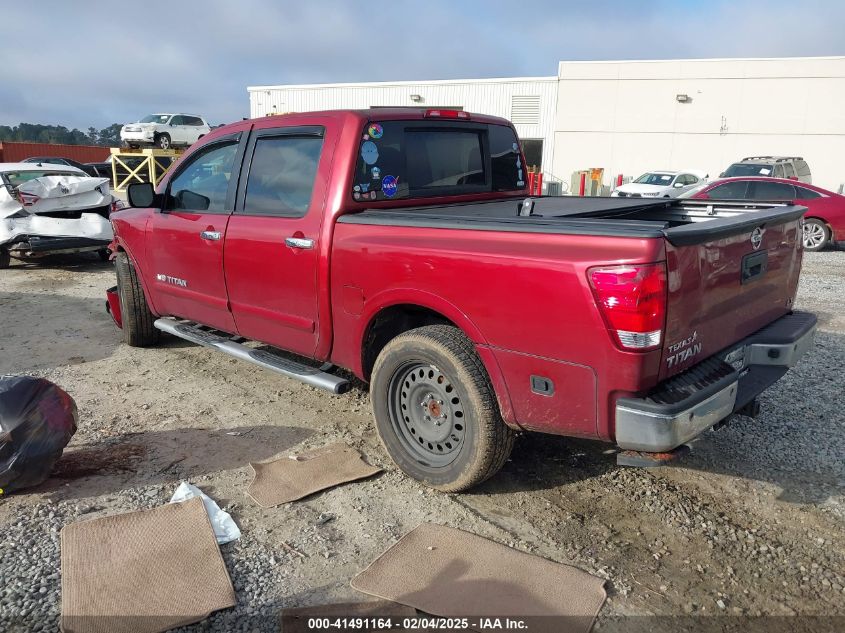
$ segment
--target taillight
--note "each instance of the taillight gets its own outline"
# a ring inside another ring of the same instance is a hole
[[[667,294],[666,269],[663,263],[595,267],[588,270],[588,275],[595,299],[608,329],[619,346],[626,350],[649,350],[660,346],[665,323]]]
[[[21,204],[25,207],[32,206],[37,203],[40,198],[36,195],[24,193],[19,191],[18,194],[18,198]]]
[[[424,117],[429,118],[441,118],[464,119],[470,119],[470,115],[468,112],[460,110],[436,109],[430,109],[425,111]]]

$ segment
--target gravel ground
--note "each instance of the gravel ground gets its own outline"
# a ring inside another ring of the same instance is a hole
[[[609,631],[622,619],[627,630],[672,631],[716,622],[719,630],[748,630],[749,619],[727,616],[778,616],[760,621],[767,630],[844,630],[845,619],[812,620],[810,616],[845,616],[845,392],[841,366],[845,353],[845,250],[806,254],[797,307],[818,312],[821,325],[815,350],[763,397],[763,414],[756,420],[741,418],[698,442],[692,455],[677,467],[653,470],[619,469],[603,444],[541,435],[523,435],[503,473],[468,495],[445,495],[424,489],[392,468],[373,433],[367,393],[360,388],[337,398],[175,339],[149,351],[126,348],[102,308],[104,288],[114,284],[112,268],[91,258],[67,258],[39,266],[17,265],[0,273],[0,308],[5,322],[0,345],[0,372],[45,376],[67,389],[79,403],[81,425],[52,479],[33,490],[0,499],[0,630],[56,631],[60,598],[58,531],[68,522],[163,505],[182,479],[198,485],[233,515],[244,533],[239,541],[220,547],[238,594],[238,606],[181,631],[272,631],[280,608],[361,599],[348,582],[394,541],[424,520],[452,525],[607,578],[608,598],[596,626]],[[344,440],[387,469],[381,476],[335,489],[274,509],[262,509],[244,495],[251,475],[246,463]]]

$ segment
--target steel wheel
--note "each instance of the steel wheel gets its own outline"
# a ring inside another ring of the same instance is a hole
[[[815,251],[822,249],[826,244],[828,240],[828,234],[827,227],[816,219],[805,220],[803,227],[803,245],[806,250]]]
[[[460,397],[449,379],[434,365],[410,363],[398,368],[391,379],[389,387],[389,405],[395,432],[403,447],[419,461],[433,467],[447,466],[455,460],[464,442],[465,432],[463,421],[464,412]]]

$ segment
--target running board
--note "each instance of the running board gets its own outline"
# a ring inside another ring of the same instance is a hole
[[[214,349],[307,384],[337,394],[342,394],[349,390],[350,385],[347,380],[313,367],[287,359],[264,350],[256,350],[236,342],[241,337],[231,337],[222,335],[211,329],[192,322],[178,320],[171,318],[159,318],[153,324],[159,330],[200,345]]]

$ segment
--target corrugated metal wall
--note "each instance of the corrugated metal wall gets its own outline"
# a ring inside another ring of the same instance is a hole
[[[522,120],[534,120],[525,118],[526,103],[530,104],[532,114],[534,100],[525,97],[539,98],[539,110],[535,123],[517,123],[515,126],[521,138],[543,139],[543,165],[546,170],[552,167],[557,90],[557,77],[496,80],[479,80],[465,81],[375,83],[296,86],[262,86],[249,88],[251,117],[259,117],[274,113],[296,112],[335,109],[353,109],[384,106],[460,107],[465,110],[512,119],[515,107]],[[411,95],[419,95],[420,101],[411,100]]]
[[[109,148],[100,146],[56,144],[21,142],[10,142],[0,142],[0,162],[17,162],[30,157],[42,156],[67,158],[83,163],[104,161],[109,155]]]

